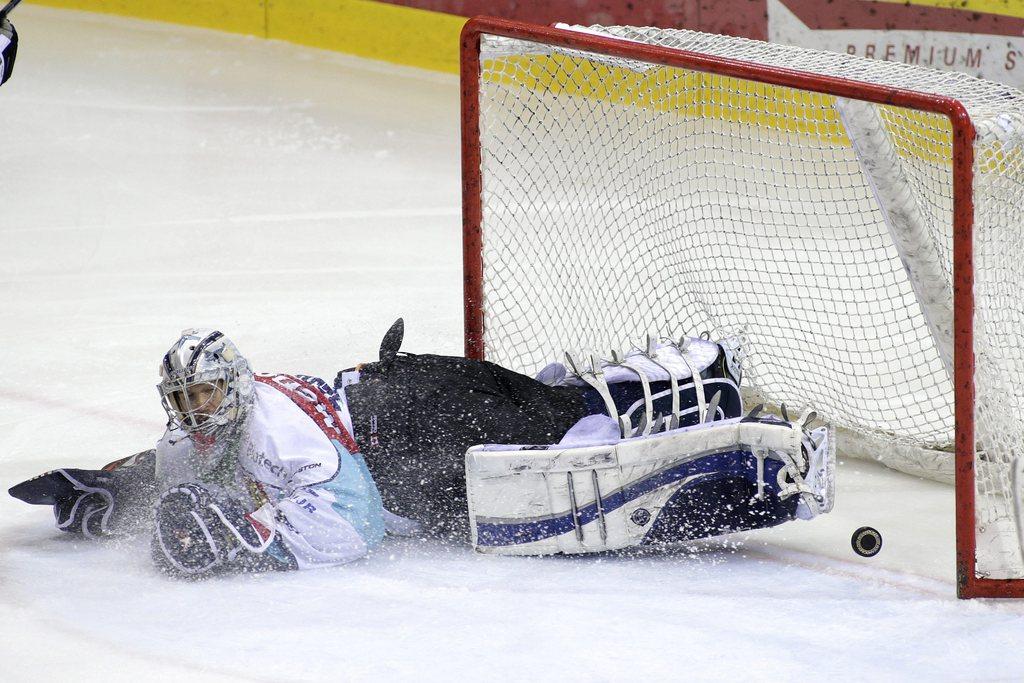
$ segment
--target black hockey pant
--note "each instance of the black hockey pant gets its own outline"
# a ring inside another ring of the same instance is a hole
[[[389,360],[361,365],[359,382],[345,389],[354,426],[355,438],[382,495],[385,507],[396,513],[417,520],[434,533],[457,535],[468,534],[464,456],[470,446],[487,443],[522,444],[556,444],[570,427],[590,411],[579,387],[553,387],[486,361],[426,354],[400,354]]]

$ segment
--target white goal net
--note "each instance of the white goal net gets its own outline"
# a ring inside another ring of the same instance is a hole
[[[471,124],[466,138],[468,217],[467,263],[480,259],[467,290],[470,351],[520,371],[535,371],[567,350],[605,352],[638,344],[645,333],[745,335],[745,383],[768,403],[812,407],[843,430],[845,449],[911,473],[948,481],[954,478],[956,367],[970,358],[956,343],[969,338],[960,304],[973,302],[976,506],[974,525],[978,579],[1024,578],[1016,505],[1020,497],[1014,462],[1024,446],[1024,152],[1024,93],[960,74],[688,31],[622,27],[574,28],[580,39],[491,35],[481,32]],[[970,118],[961,129],[946,113],[876,102],[882,88],[956,98]],[[642,53],[642,46],[660,46],[756,65],[766,74],[764,81],[750,68],[665,66],[664,52]],[[954,139],[974,125],[973,166],[957,167]],[[773,84],[778,67],[823,77],[801,88]],[[954,228],[973,234],[973,262],[954,263]],[[595,35],[632,41],[618,57],[588,38]],[[835,84],[871,83],[873,95],[861,98]],[[955,307],[956,278],[972,275],[973,285]],[[956,183],[968,183],[957,201]]]

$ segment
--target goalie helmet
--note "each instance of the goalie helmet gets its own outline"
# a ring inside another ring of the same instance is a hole
[[[186,329],[163,357],[160,369],[161,381],[158,387],[163,406],[171,424],[192,435],[211,435],[224,426],[234,423],[246,415],[253,400],[255,381],[250,366],[231,341],[219,331],[206,329]]]

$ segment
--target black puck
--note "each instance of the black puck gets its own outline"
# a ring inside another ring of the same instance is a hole
[[[855,553],[863,557],[872,557],[878,554],[882,546],[882,536],[874,527],[865,526],[857,529],[853,534],[851,540],[851,544]]]

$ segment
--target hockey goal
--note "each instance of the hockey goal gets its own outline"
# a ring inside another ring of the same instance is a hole
[[[840,447],[902,470],[956,483],[958,591],[961,596],[1024,596],[1024,551],[1019,523],[1024,416],[1024,93],[960,74],[688,31],[624,27],[541,27],[476,18],[463,31],[462,56],[466,353],[528,372],[559,358],[562,352],[629,347],[645,332],[742,334],[746,340],[745,384],[770,404],[811,405],[842,430]]]

